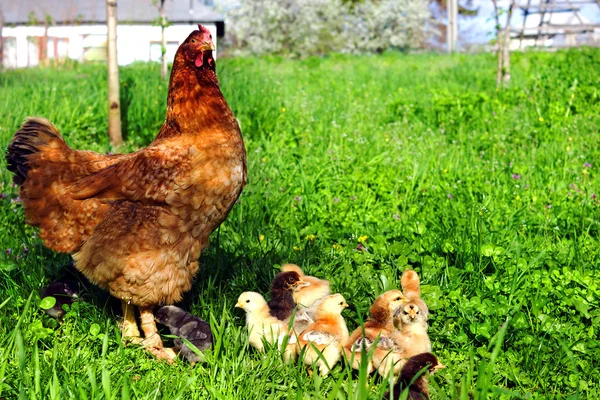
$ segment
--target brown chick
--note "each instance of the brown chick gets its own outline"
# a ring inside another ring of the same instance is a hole
[[[284,358],[287,361],[294,361],[297,353],[296,336],[288,330],[288,325],[284,322],[272,316],[270,312],[269,307],[263,296],[255,292],[244,292],[239,297],[235,307],[243,309],[246,313],[246,324],[249,334],[249,343],[260,352],[265,352],[264,346],[264,342],[271,344],[276,344],[278,347],[282,345],[287,336],[288,340],[285,350],[283,348]]]
[[[429,396],[428,383],[425,374],[427,372],[432,373],[444,367],[432,353],[422,353],[409,358],[401,370],[399,378],[391,391],[387,392],[383,398],[386,399],[400,399],[402,392],[408,388],[407,400],[428,400]]]
[[[294,299],[293,293],[301,287],[305,285],[305,283],[296,272],[280,272],[275,277],[271,285],[270,295],[271,299],[268,303],[271,315],[282,321],[289,320],[296,306]]]
[[[307,285],[300,288],[294,292],[294,298],[295,302],[308,310],[309,315],[313,316],[316,311],[316,303],[321,299],[330,294],[330,283],[328,280],[324,280],[311,276],[305,275],[302,269],[298,266],[294,264],[286,264],[281,267],[281,272],[296,272]],[[312,306],[315,306],[312,312],[310,311]]]
[[[379,366],[378,371],[382,376],[387,376],[392,368],[395,375],[398,375],[405,360],[413,356],[418,354],[431,352],[431,343],[427,333],[428,326],[427,322],[428,316],[428,309],[425,303],[420,298],[420,281],[416,272],[411,270],[406,270],[402,276],[401,283],[404,295],[407,297],[408,301],[395,311],[393,315],[393,320],[395,331],[389,336],[393,341],[393,350]]]
[[[381,362],[389,352],[393,345],[389,339],[389,335],[393,332],[394,328],[392,320],[392,315],[406,300],[402,293],[398,290],[391,290],[382,294],[375,300],[370,309],[370,316],[364,323],[364,327],[358,327],[350,336],[348,343],[345,347],[345,354],[354,369],[360,369],[362,348],[368,353],[372,351],[371,359],[368,360],[367,373],[371,373],[373,369],[378,367]],[[377,341],[377,347],[372,349],[373,344]]]
[[[158,333],[152,309],[158,305],[168,305],[180,301],[184,293],[190,289],[197,271],[200,253],[208,245],[210,234],[225,220],[241,193],[246,181],[246,154],[239,126],[220,89],[215,69],[214,46],[209,29],[199,25],[177,49],[170,77],[165,120],[155,140],[147,147],[130,154],[107,155],[71,149],[57,130],[46,118],[31,118],[26,120],[9,144],[6,155],[7,167],[13,174],[14,183],[18,185],[27,223],[40,228],[40,235],[45,245],[55,251],[72,254],[76,268],[93,283],[109,291],[114,297],[121,299],[124,316],[122,335],[137,342],[141,340],[135,317],[135,307],[139,307],[145,339],[142,344],[159,358],[174,359],[175,353],[165,349]]]
[[[315,322],[309,325],[307,329],[302,332],[298,335],[298,345],[300,349],[305,349],[304,358],[304,362],[308,365],[315,364],[319,369],[321,375],[326,376],[333,367],[341,358],[341,354],[349,336],[348,330],[345,321],[341,315],[341,313],[348,305],[341,294],[333,294],[324,298],[317,309]]]

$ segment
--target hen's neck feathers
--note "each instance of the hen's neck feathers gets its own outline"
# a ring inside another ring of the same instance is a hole
[[[197,68],[187,60],[183,54],[176,54],[171,74],[168,93],[166,118],[157,139],[183,134],[200,135],[208,131],[213,132],[228,133],[233,130],[239,132],[235,119],[220,90],[215,70],[207,66]]]

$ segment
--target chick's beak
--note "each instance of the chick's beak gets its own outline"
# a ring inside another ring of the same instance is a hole
[[[411,308],[409,311],[409,316],[412,320],[413,319],[416,317],[416,312],[415,310]]]
[[[301,279],[297,281],[294,286],[294,291],[297,291],[304,287],[306,287],[310,285],[310,283],[308,282],[306,282]]]
[[[440,369],[446,368],[447,367],[443,364],[442,363],[438,363],[433,369],[433,371],[436,371]]]
[[[243,305],[241,303],[237,302],[234,307],[239,308],[243,308]]]
[[[349,306],[345,301],[343,305],[341,306],[344,308],[350,307]]]

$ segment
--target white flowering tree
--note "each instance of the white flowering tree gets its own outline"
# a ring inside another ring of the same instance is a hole
[[[227,18],[227,23],[231,41],[238,54],[278,54],[295,56],[318,55],[334,52],[360,53],[367,52],[380,52],[390,48],[411,48],[420,47],[424,41],[425,29],[430,13],[427,0],[364,0],[355,2],[339,0],[223,0],[221,4]]]

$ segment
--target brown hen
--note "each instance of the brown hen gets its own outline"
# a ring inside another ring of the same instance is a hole
[[[190,287],[197,270],[201,250],[207,246],[210,234],[223,222],[241,193],[246,181],[246,154],[239,126],[219,88],[213,55],[214,45],[209,31],[201,25],[180,46],[175,56],[169,85],[166,119],[156,139],[146,148],[130,154],[108,156],[86,151],[79,151],[69,148],[55,127],[47,119],[29,118],[11,140],[6,157],[8,169],[14,173],[14,182],[19,185],[27,223],[39,227],[44,244],[55,251],[72,253],[76,267],[92,281],[121,300],[125,319],[122,328],[124,336],[140,340],[132,305],[139,306],[145,339],[142,343],[160,358],[172,358],[174,354],[164,349],[154,321],[152,306],[176,303]]]

